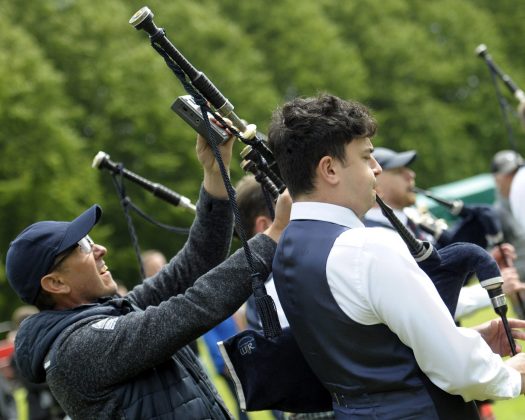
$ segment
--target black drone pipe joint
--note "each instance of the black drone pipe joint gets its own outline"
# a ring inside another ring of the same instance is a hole
[[[196,208],[194,204],[191,203],[190,199],[160,184],[151,181],[137,174],[122,167],[123,166],[110,160],[110,156],[106,153],[100,150],[95,157],[92,164],[92,168],[105,169],[116,175],[120,174],[125,178],[142,187],[153,194],[155,196],[173,205],[183,207],[195,212]]]
[[[234,108],[229,101],[208,78],[204,73],[195,68],[173,44],[167,38],[163,29],[157,27],[153,21],[154,13],[147,7],[143,7],[132,16],[128,22],[138,30],[143,30],[149,34],[151,42],[156,44],[161,47],[164,51],[184,72],[187,75],[191,82],[222,116],[229,118],[234,126],[238,128],[241,132],[248,132],[247,136],[251,135],[253,137],[255,134],[255,129],[249,131],[242,120],[233,112]]]

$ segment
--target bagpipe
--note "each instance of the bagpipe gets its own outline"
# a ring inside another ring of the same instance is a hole
[[[263,332],[246,330],[220,343],[219,346],[227,367],[236,385],[236,390],[241,408],[249,411],[274,409],[289,412],[319,412],[332,410],[332,398],[306,362],[289,328],[280,329],[273,301],[268,301],[263,279],[257,278],[257,273],[253,273],[253,288],[258,312],[262,322]],[[164,30],[153,23],[153,13],[145,6],[133,15],[129,22],[134,28],[147,32],[153,48],[159,53],[193,99],[200,111],[197,124],[193,119],[184,119],[205,137],[214,151],[220,167],[221,161],[217,150],[217,142],[209,139],[214,137],[208,118],[209,114],[241,141],[247,145],[241,154],[243,161],[241,165],[246,172],[252,173],[274,201],[286,187],[280,177],[272,154],[254,125],[248,124],[234,113],[233,106],[203,73],[195,68],[167,38]],[[502,281],[497,264],[488,253],[477,245],[458,243],[436,250],[428,243],[421,242],[406,230],[388,207],[378,199],[381,209],[403,238],[419,265],[431,278],[452,316],[456,307],[460,289],[472,273],[476,273],[483,287],[487,289],[496,311],[503,318],[511,348],[515,347],[505,315],[506,311],[505,298],[501,290]],[[235,193],[223,171],[224,180],[236,218],[236,224],[240,224],[236,212]],[[240,225],[240,237],[250,265],[250,253],[246,243],[244,229]],[[232,124],[225,123],[224,118],[228,118]]]
[[[416,239],[413,235],[395,215],[392,209],[387,206],[380,198],[375,198],[383,214],[390,222],[398,232],[421,269],[429,276],[452,316],[454,316],[461,288],[470,277],[475,274],[481,285],[488,293],[494,310],[502,319],[510,346],[515,355],[515,345],[506,316],[508,309],[505,296],[502,290],[503,280],[498,266],[495,260],[486,250],[475,244],[464,242],[456,242],[439,249],[435,248],[432,244]]]
[[[96,168],[100,170],[107,170],[112,176],[112,180],[116,190],[126,221],[132,244],[138,264],[141,278],[144,279],[145,275],[140,249],[136,232],[129,210],[131,209],[145,220],[154,225],[174,233],[186,235],[189,233],[189,229],[185,228],[170,226],[162,223],[154,219],[134,204],[130,197],[127,195],[123,180],[124,178],[141,187],[155,196],[172,205],[182,207],[194,213],[196,208],[189,198],[181,195],[165,186],[147,179],[125,168],[122,163],[113,162],[108,154],[100,150],[95,156],[92,162],[92,168]]]
[[[485,61],[487,65],[493,73],[500,78],[508,89],[515,97],[519,102],[521,104],[525,102],[525,92],[519,88],[509,75],[502,71],[502,69],[497,65],[495,63],[492,58],[488,52],[487,46],[485,44],[481,44],[476,47],[475,51],[476,55],[477,55]]]
[[[92,165],[93,168],[104,169],[115,175],[120,175],[150,192],[155,196],[175,206],[179,206],[188,209],[195,214],[196,208],[189,198],[183,196],[163,185],[149,180],[125,168],[122,163],[117,163],[110,160],[110,156],[106,153],[102,151],[99,151],[93,160]]]
[[[442,246],[459,242],[468,242],[476,244],[484,248],[491,247],[498,247],[502,256],[502,261],[506,267],[513,267],[513,262],[506,257],[502,247],[504,241],[501,222],[497,213],[492,206],[486,205],[465,205],[462,200],[456,200],[450,201],[437,196],[426,190],[414,187],[415,192],[424,195],[440,204],[449,210],[452,215],[462,218],[453,228],[441,232],[437,241],[437,246]],[[523,314],[525,309],[522,299],[519,294],[516,294],[516,303]]]
[[[508,116],[510,110],[519,120],[523,128],[525,128],[525,92],[512,80],[510,76],[503,71],[494,61],[489,53],[486,44],[479,44],[475,50],[475,54],[479,57],[484,60],[490,72],[504,121],[506,127],[510,145],[512,150],[517,150],[512,128]],[[519,102],[517,109],[514,111],[508,104],[501,92],[497,83],[497,79],[501,80],[506,87]]]
[[[208,78],[203,72],[195,68],[167,37],[164,29],[157,27],[153,20],[154,15],[148,7],[142,7],[130,18],[129,22],[135,29],[145,31],[149,36],[151,45],[163,58],[169,68],[179,80],[192,99],[181,106],[173,104],[172,109],[179,115],[190,112],[196,118],[182,118],[205,137],[214,154],[221,173],[228,196],[233,210],[237,233],[244,249],[248,265],[252,273],[251,277],[256,306],[263,322],[265,337],[278,337],[281,333],[281,328],[279,324],[274,302],[266,292],[264,281],[256,270],[244,229],[240,221],[240,217],[235,198],[235,192],[230,180],[218,147],[221,142],[221,138],[211,126],[209,116],[213,116],[222,128],[227,128],[230,133],[248,146],[250,150],[256,150],[257,162],[258,167],[272,173],[271,165],[276,166],[272,154],[258,132],[254,124],[248,124],[234,112],[234,107],[231,103]],[[197,107],[201,114],[195,112]]]
[[[129,22],[135,29],[145,31],[149,35],[152,47],[163,57],[169,67],[179,79],[184,87],[193,98],[202,111],[202,117],[210,113],[219,120],[224,127],[228,126],[230,130],[237,138],[256,150],[270,165],[274,165],[273,156],[258,134],[254,124],[248,124],[234,112],[234,107],[231,103],[203,72],[195,68],[167,37],[163,28],[158,28],[153,21],[154,13],[147,7],[143,7],[132,16]],[[210,128],[207,118],[203,118],[206,128]],[[226,124],[222,118],[228,118],[232,124]]]
[[[457,242],[467,242],[476,244],[483,248],[496,245],[502,243],[503,239],[502,227],[498,215],[492,206],[483,204],[467,205],[461,200],[447,200],[437,196],[427,190],[425,190],[414,186],[413,191],[429,198],[446,208],[450,212],[452,216],[456,216],[460,219],[453,226],[445,230],[440,231],[437,236],[435,231],[429,230],[427,226],[422,223],[421,228],[436,236],[436,243],[439,248]]]

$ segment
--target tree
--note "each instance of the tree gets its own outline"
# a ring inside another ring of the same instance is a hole
[[[273,82],[278,88],[281,96],[289,99],[299,95],[314,95],[321,91],[327,91],[346,98],[358,98],[366,96],[369,88],[367,75],[358,50],[355,46],[344,42],[338,27],[323,12],[322,8],[318,2],[303,2],[299,8],[296,2],[289,0],[278,2],[239,2],[227,0],[220,3],[224,11],[243,26],[246,36],[252,39],[265,58],[265,65],[273,74]]]
[[[474,47],[485,42],[497,63],[521,85],[519,70],[525,65],[521,49],[521,28],[525,6],[506,0],[498,2],[441,0],[433,2],[397,0],[388,1],[344,2],[329,0],[294,2],[290,0],[267,2],[260,0],[245,2],[203,0],[199,2],[149,0],[158,26],[165,28],[167,36],[195,67],[205,73],[233,104],[238,115],[265,132],[273,109],[289,98],[325,91],[367,104],[379,121],[379,131],[373,144],[398,149],[417,149],[420,157],[416,163],[419,185],[426,187],[487,171],[492,153],[508,146],[507,135],[487,66],[474,55]],[[3,107],[0,164],[0,208],[5,219],[11,221],[2,227],[1,250],[4,255],[9,241],[27,224],[43,218],[71,218],[96,201],[105,209],[102,222],[93,236],[109,247],[108,261],[113,274],[130,286],[138,280],[138,267],[118,197],[108,173],[89,168],[94,155],[101,149],[130,170],[196,200],[202,174],[194,153],[194,132],[169,109],[176,97],[186,93],[159,55],[150,47],[147,35],[130,27],[128,20],[142,3],[131,6],[123,0],[99,1],[21,0],[0,5],[6,27],[2,34],[0,101]],[[166,224],[189,227],[193,215],[168,205],[125,180],[126,192],[136,204]],[[175,253],[186,237],[163,232],[133,216],[141,248],[159,248],[168,255]],[[234,183],[241,175],[238,144],[231,170]],[[521,149],[523,130],[514,118],[512,124]],[[503,86],[503,91],[511,109],[515,101]]]
[[[180,84],[161,58],[150,46],[145,33],[136,31],[127,23],[134,11],[121,2],[106,3],[101,1],[60,3],[46,0],[35,4],[22,1],[13,4],[12,19],[34,36],[46,56],[63,79],[66,95],[79,111],[73,121],[74,129],[85,145],[83,167],[88,168],[94,155],[100,150],[109,153],[112,159],[123,163],[128,169],[196,200],[202,176],[194,151],[195,133],[169,109],[178,95],[185,94]],[[233,104],[240,104],[237,109],[246,110],[241,116],[255,122],[268,121],[270,110],[275,106],[277,96],[269,83],[270,78],[262,69],[259,56],[246,53],[252,51],[250,41],[244,41],[237,28],[209,14],[200,6],[185,2],[162,8],[158,22],[165,27],[173,42],[189,46],[188,58],[203,69],[213,81],[215,71],[225,73],[220,80],[235,93],[231,97]],[[114,188],[107,174],[97,175],[105,194],[100,201],[105,211],[103,222],[113,233],[106,244],[110,250],[111,270],[130,287],[138,280],[138,268],[119,201],[114,195]],[[168,205],[126,181],[127,194],[148,213],[164,223],[189,227],[192,215]],[[170,256],[183,244],[185,237],[163,232],[133,216],[141,247],[157,247]],[[234,175],[240,176],[239,158],[232,165]],[[194,53],[190,49],[191,45],[200,45]],[[242,67],[244,72],[230,70]],[[212,61],[209,51],[215,52]],[[186,34],[179,41],[178,34]],[[186,29],[180,32],[179,24]],[[256,99],[252,104],[247,98]]]
[[[400,149],[417,148],[420,157],[416,163],[419,181],[424,185],[447,182],[486,171],[498,122],[494,118],[498,111],[496,102],[486,101],[490,88],[480,83],[484,70],[473,54],[479,39],[493,38],[495,44],[501,41],[497,29],[490,27],[491,18],[487,12],[468,2],[458,2],[443,0],[439,2],[368,1],[365,8],[354,2],[342,4],[328,0],[324,4],[328,14],[339,23],[347,40],[358,45],[369,72],[369,79],[374,87],[369,101],[378,118],[381,127],[375,144]]]
[[[0,41],[4,47],[0,52],[0,100],[3,110],[0,119],[1,164],[0,169],[0,209],[4,222],[0,227],[0,246],[3,263],[9,242],[31,221],[53,218],[67,218],[75,216],[90,204],[87,192],[95,196],[100,196],[95,175],[82,162],[84,144],[73,128],[73,122],[82,112],[69,99],[65,92],[64,80],[45,56],[37,41],[20,28],[6,21],[4,30],[0,35]],[[1,314],[5,319],[19,302],[8,289],[2,264],[0,283],[3,291],[0,295]]]

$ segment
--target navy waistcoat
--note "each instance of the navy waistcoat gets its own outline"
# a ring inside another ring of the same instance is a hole
[[[322,221],[294,220],[289,225],[280,239],[273,265],[273,273],[278,294],[294,335],[308,363],[324,385],[332,394],[337,401],[341,395],[349,405],[362,400],[363,396],[400,393],[400,398],[379,398],[382,404],[388,404],[387,412],[408,412],[416,405],[423,408],[423,417],[428,418],[466,419],[479,417],[473,404],[466,404],[461,397],[451,395],[434,386],[418,367],[412,350],[401,342],[397,336],[384,324],[362,325],[349,318],[338,306],[330,290],[326,276],[326,261],[335,241],[348,227]],[[417,395],[417,399],[411,399],[413,395]]]

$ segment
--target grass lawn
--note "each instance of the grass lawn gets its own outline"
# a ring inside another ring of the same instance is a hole
[[[497,420],[525,420],[525,395],[516,399],[504,401],[497,401],[493,407]],[[222,378],[213,373],[213,367],[206,349],[202,342],[199,343],[200,354],[205,366],[210,373],[221,395],[224,399],[228,407],[232,413],[236,413],[235,402]],[[492,308],[486,308],[469,317],[462,319],[462,326],[473,326],[494,318],[498,317],[494,312]],[[273,416],[268,412],[254,412],[249,414],[249,418],[253,420],[272,420]],[[510,309],[508,316],[512,318],[513,314]],[[525,343],[521,343],[524,347]]]

